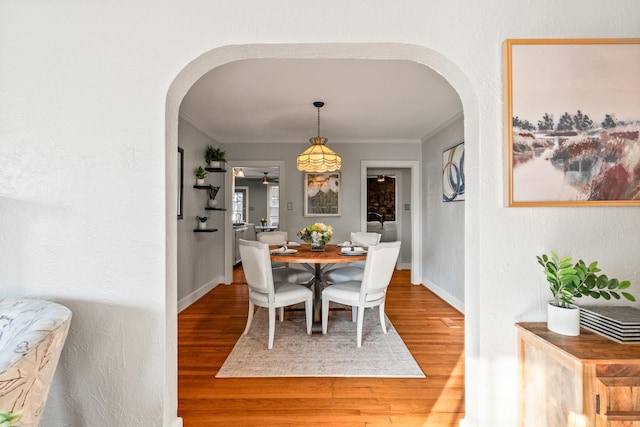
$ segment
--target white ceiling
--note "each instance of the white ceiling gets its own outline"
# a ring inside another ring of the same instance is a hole
[[[344,59],[253,59],[233,62],[216,68],[207,73],[193,85],[181,104],[180,115],[220,143],[247,142],[286,142],[299,143],[317,135],[317,110],[313,105],[313,101],[325,101],[325,106],[321,110],[321,136],[328,138],[327,146],[337,142],[417,142],[422,138],[432,134],[462,115],[461,102],[455,90],[438,74],[428,67],[409,61],[399,61]]]

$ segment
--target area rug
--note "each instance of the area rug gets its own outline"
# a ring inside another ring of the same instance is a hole
[[[362,347],[358,348],[356,342],[356,323],[343,316],[330,316],[327,334],[315,333],[307,336],[303,312],[286,318],[284,322],[277,321],[273,349],[267,350],[268,332],[268,317],[266,309],[261,308],[256,311],[250,330],[247,335],[242,335],[216,376],[217,378],[240,377],[372,377],[395,378],[425,378],[424,374],[387,317],[388,334],[384,334],[381,329],[377,308],[365,310]]]

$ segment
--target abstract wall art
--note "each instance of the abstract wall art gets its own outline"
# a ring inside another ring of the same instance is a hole
[[[464,143],[459,143],[443,152],[443,167],[442,171],[443,193],[443,202],[461,201],[465,200],[465,185],[464,162]]]

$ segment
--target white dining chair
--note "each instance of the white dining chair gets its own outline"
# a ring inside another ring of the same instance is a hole
[[[344,267],[337,267],[326,272],[323,276],[323,280],[328,284],[332,284],[355,280],[362,280],[365,263],[363,260],[349,263]],[[365,247],[374,246],[380,242],[381,234],[373,232],[350,232],[350,242],[355,246],[361,246]]]
[[[249,289],[249,307],[247,323],[243,334],[247,334],[252,323],[255,306],[267,308],[268,312],[268,349],[272,349],[274,340],[275,331],[276,309],[280,308],[280,320],[283,320],[284,307],[304,302],[305,304],[306,324],[307,334],[311,334],[313,305],[313,292],[305,286],[299,284],[280,281],[275,281],[272,271],[268,244],[256,241],[248,241],[240,238],[239,247],[245,276]]]
[[[288,239],[288,233],[285,231],[274,231],[270,232],[262,232],[257,234],[257,240],[261,242],[266,243],[269,245],[283,245],[287,243]],[[275,269],[286,267],[289,267],[287,263],[279,262],[272,262],[272,267]]]
[[[387,289],[394,271],[396,262],[399,256],[401,241],[386,242],[370,247],[368,251],[362,281],[349,281],[332,285],[324,288],[321,295],[322,303],[322,333],[327,334],[328,324],[329,305],[331,301],[342,304],[351,306],[356,315],[357,347],[361,347],[362,341],[362,333],[365,308],[378,306],[381,326],[384,333],[387,333],[384,309]]]
[[[306,270],[299,268],[292,268],[288,263],[280,262],[273,262],[271,263],[273,270],[274,280],[293,283],[302,283],[309,284],[315,275]],[[258,233],[257,237],[258,241],[272,245],[284,245],[288,240],[288,233],[285,231],[275,231],[271,232]]]

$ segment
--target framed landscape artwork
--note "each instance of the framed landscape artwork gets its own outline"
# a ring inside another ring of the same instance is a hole
[[[330,172],[326,173],[304,173],[304,217],[338,216],[341,216],[341,209],[340,172]]]
[[[507,149],[509,206],[640,205],[640,39],[591,39],[563,40],[507,40],[505,44],[505,126]]]
[[[464,162],[464,143],[459,143],[443,152],[443,170],[442,174],[443,186],[443,202],[461,201],[465,200],[465,185]]]

